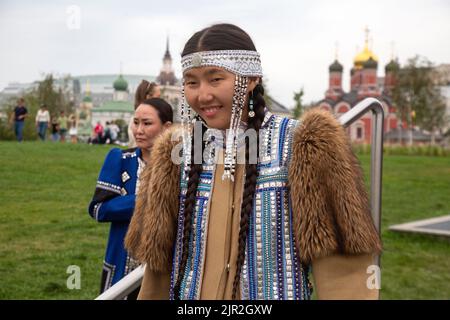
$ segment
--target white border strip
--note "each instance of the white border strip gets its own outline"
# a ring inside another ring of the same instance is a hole
[[[429,219],[415,221],[413,222],[395,225],[389,227],[389,230],[394,231],[406,232],[421,233],[434,235],[449,236],[450,238],[450,231],[425,228],[425,225],[440,223],[450,221],[450,215],[443,216]]]

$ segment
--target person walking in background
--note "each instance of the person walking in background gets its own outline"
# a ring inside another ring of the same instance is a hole
[[[12,116],[14,117],[14,127],[16,138],[19,142],[23,141],[23,131],[25,122],[25,118],[26,118],[28,114],[28,110],[25,106],[25,100],[22,98],[20,98],[16,107],[14,108],[14,112]]]
[[[60,140],[61,142],[65,142],[66,132],[67,134],[68,123],[68,119],[65,115],[64,111],[61,111],[60,116],[58,119],[58,121]]]
[[[173,119],[172,107],[162,99],[154,98],[143,102],[136,110],[133,118],[134,124],[133,131],[138,147],[125,150],[114,148],[107,155],[99,176],[94,194],[88,209],[90,216],[99,222],[106,222],[111,223],[109,238],[104,261],[101,282],[101,292],[105,291],[121,279],[139,265],[127,252],[124,247],[124,239],[129,223],[134,211],[136,194],[139,192],[140,174],[149,161],[155,139],[166,129],[171,126]],[[138,289],[128,295],[127,299],[136,299]]]
[[[161,94],[160,86],[154,82],[150,82],[146,80],[142,80],[136,90],[134,107],[136,111],[136,109],[144,100],[154,98],[160,98]],[[136,145],[133,135],[133,118],[131,118],[128,127],[128,135],[129,139],[128,146],[133,147]]]
[[[52,141],[56,142],[57,141],[59,140],[59,129],[58,118],[53,114],[51,118],[51,129]]]
[[[42,104],[35,117],[36,127],[38,131],[39,138],[43,141],[45,141],[46,137],[46,133],[50,122],[50,115],[45,104]]]
[[[77,143],[77,132],[78,134],[77,125],[76,116],[72,114],[69,119],[69,123],[70,127],[69,128],[69,134],[71,141],[71,143]]]

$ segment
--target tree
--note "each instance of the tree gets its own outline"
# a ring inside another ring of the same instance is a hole
[[[437,130],[442,128],[445,123],[445,105],[439,89],[433,80],[433,65],[427,58],[416,56],[408,60],[406,66],[400,69],[394,70],[395,84],[392,93],[392,98],[397,110],[398,115],[401,121],[406,121],[409,131],[409,145],[412,145],[412,127],[415,125],[432,132],[432,143],[434,143],[434,136]]]
[[[441,95],[439,88],[434,88],[432,94],[424,95],[423,100],[423,104],[426,108],[421,120],[421,126],[422,128],[431,132],[431,144],[434,145],[435,141],[436,132],[444,127],[448,119],[446,119],[446,108],[445,101]]]
[[[294,112],[294,118],[297,119],[301,116],[304,110],[303,102],[302,101],[304,93],[304,91],[303,87],[302,87],[299,92],[294,92],[294,99],[295,103]]]
[[[69,86],[70,77],[68,76],[58,80],[54,80],[53,74],[47,74],[42,81],[39,82],[37,87],[34,93],[37,97],[40,102],[46,104],[50,114],[57,114],[62,111],[66,113],[72,112],[74,108],[73,99],[71,99],[71,95],[70,91]]]

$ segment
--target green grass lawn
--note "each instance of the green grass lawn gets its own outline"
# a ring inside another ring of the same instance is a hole
[[[88,216],[87,207],[93,193],[97,176],[109,147],[97,146],[28,142],[20,144],[13,142],[0,142],[0,299],[94,299],[98,294],[102,262],[106,246],[109,224],[98,224]],[[382,236],[385,250],[382,257],[382,299],[450,299],[450,241],[442,239],[422,236],[397,234],[386,230],[391,225],[450,213],[450,157],[386,156],[384,160]],[[69,265],[78,265],[81,270],[81,289],[68,290],[66,286]],[[364,169],[368,172],[370,157],[360,156]]]

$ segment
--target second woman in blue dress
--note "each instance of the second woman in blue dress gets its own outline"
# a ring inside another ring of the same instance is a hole
[[[139,177],[150,156],[154,141],[164,130],[172,125],[173,119],[173,112],[171,106],[165,101],[159,98],[152,98],[141,103],[136,110],[133,118],[132,131],[138,147],[125,150],[114,148],[107,155],[99,176],[93,198],[89,205],[89,215],[99,222],[110,222],[111,226],[103,267],[100,292],[104,292],[139,265],[126,251],[124,247],[124,238],[134,211],[136,194],[139,190]],[[135,298],[136,294],[129,294],[128,299]]]

